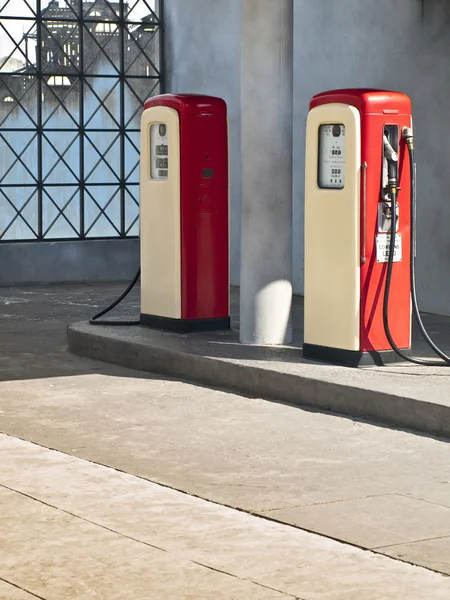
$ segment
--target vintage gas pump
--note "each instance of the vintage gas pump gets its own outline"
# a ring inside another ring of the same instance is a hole
[[[228,164],[228,124],[226,103],[219,98],[191,95],[172,95],[168,94],[149,99],[145,104],[141,125],[140,215],[141,265],[141,325],[180,332],[222,329],[230,328],[229,307],[229,187]]]
[[[140,233],[141,265],[133,280],[119,298],[88,321],[93,325],[120,326],[140,325],[172,331],[187,332],[230,329],[229,304],[229,191],[228,158],[228,120],[226,103],[219,98],[196,95],[176,95],[168,94],[151,98],[145,103],[141,123],[140,200]],[[139,320],[100,319],[123,301],[137,283],[141,277],[141,312]]]
[[[349,365],[380,364],[397,360],[407,360],[417,364],[439,366],[450,363],[450,358],[442,352],[430,338],[422,322],[417,301],[415,277],[415,233],[416,171],[410,98],[400,93],[367,89],[346,89],[321,93],[311,100],[307,124],[305,202],[305,318],[304,357]],[[419,330],[430,347],[444,362],[429,361],[411,356],[411,312],[415,317]]]
[[[353,365],[390,362],[398,359],[384,330],[383,303],[393,218],[395,213],[396,234],[389,308],[389,326],[396,345],[408,356],[411,344],[410,255],[410,186],[408,153],[401,131],[412,124],[410,99],[403,94],[371,90],[339,90],[319,94],[312,99],[307,123],[305,205],[305,332],[304,357]]]

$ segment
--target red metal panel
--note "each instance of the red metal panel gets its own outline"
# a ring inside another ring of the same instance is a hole
[[[393,114],[411,114],[411,101],[406,95],[394,91],[390,91],[371,89],[346,89],[327,91],[314,96],[310,103],[310,109],[320,105],[331,103],[341,103],[351,105],[358,109],[361,115],[370,114],[387,114]]]
[[[411,124],[410,114],[384,116],[372,114],[362,116],[362,162],[367,162],[367,188],[366,263],[361,266],[361,350],[366,351],[391,349],[384,331],[382,311],[387,263],[377,263],[375,242],[378,229],[378,203],[381,197],[382,139],[385,124],[398,124],[400,135],[402,128]],[[398,347],[409,348],[411,344],[410,336],[411,322],[409,270],[410,271],[410,195],[409,160],[406,145],[401,139],[399,149],[399,233],[402,238],[402,262],[394,263],[389,308],[389,321],[391,333]],[[363,231],[364,223],[361,222],[361,240],[363,240]]]
[[[228,131],[226,115],[204,117],[200,116],[183,116],[180,121],[181,133],[181,155],[183,159],[181,169],[181,225],[182,319],[205,319],[227,317],[229,313],[229,250],[228,183]]]
[[[220,115],[227,116],[227,107],[225,101],[219,98],[208,96],[189,94],[166,94],[150,98],[145,103],[144,110],[156,106],[166,106],[170,108],[174,108],[178,112],[180,116]]]
[[[376,237],[378,229],[378,204],[381,199],[381,181],[383,150],[383,134],[385,125],[398,125],[400,138],[403,126],[411,126],[411,100],[402,93],[363,89],[361,90],[338,90],[322,93],[311,100],[310,107],[331,103],[344,103],[357,107],[361,116],[361,164],[367,162],[366,235],[366,263],[361,265],[360,278],[360,351],[381,351],[391,349],[384,331],[382,312],[387,263],[377,263],[376,252]],[[409,278],[410,262],[410,167],[406,144],[400,139],[399,150],[399,232],[402,237],[402,262],[394,263],[389,310],[389,322],[392,335],[399,348],[409,348],[411,344],[410,334],[411,326],[410,282]],[[361,257],[364,253],[363,245],[364,237],[364,193],[362,172],[361,177]]]

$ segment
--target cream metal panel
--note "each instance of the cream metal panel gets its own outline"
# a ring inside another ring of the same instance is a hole
[[[308,115],[306,141],[305,206],[305,343],[356,351],[360,349],[360,158],[361,139],[359,111],[354,107],[342,104],[329,104],[313,108]],[[321,124],[345,124],[346,143],[345,185],[343,189],[319,189],[318,181],[319,129]]]
[[[144,111],[141,121],[140,205],[141,286],[141,313],[150,315],[181,319],[181,228],[180,205],[180,123],[177,111],[168,107],[153,107]],[[169,167],[167,180],[152,180],[150,174],[150,132],[151,124],[167,124],[168,138],[168,153]]]

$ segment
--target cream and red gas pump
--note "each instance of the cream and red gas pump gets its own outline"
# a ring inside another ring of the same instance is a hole
[[[311,100],[307,123],[305,193],[305,284],[304,357],[348,365],[381,364],[398,360],[408,360],[417,364],[440,366],[450,361],[429,337],[421,320],[417,301],[415,281],[415,191],[416,174],[412,125],[411,101],[406,95],[394,92],[366,89],[345,89],[320,93]],[[425,360],[411,356],[411,317],[412,313],[426,342],[445,363]]]
[[[411,308],[409,279],[410,241],[409,178],[408,154],[401,135],[403,127],[411,127],[411,102],[403,94],[366,90],[339,90],[319,94],[312,99],[307,122],[305,205],[305,330],[304,357],[353,365],[390,362],[397,358],[386,336],[383,321],[383,297],[388,259],[393,206],[390,198],[389,165],[385,149],[387,141],[394,160],[402,195],[396,203],[397,223],[390,311],[390,329],[398,347],[408,354],[411,344]]]
[[[138,325],[184,333],[199,331],[225,330],[230,328],[229,305],[229,179],[227,106],[223,99],[200,95],[179,95],[167,94],[151,98],[145,102],[141,123],[140,196],[140,232],[141,266],[133,280],[121,296],[109,306],[90,319],[91,325]],[[141,277],[141,309],[140,320],[99,320],[127,296]]]
[[[145,104],[141,122],[140,215],[141,269],[141,325],[180,332],[229,329],[229,186],[228,163],[228,124],[226,103],[222,99],[204,96],[167,94],[149,99]]]

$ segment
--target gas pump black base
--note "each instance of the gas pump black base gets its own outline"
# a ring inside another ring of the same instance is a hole
[[[231,329],[230,317],[205,319],[177,319],[151,315],[141,313],[140,318],[140,322],[141,326],[174,333],[189,333],[215,331],[225,331]]]
[[[303,344],[303,357],[307,359],[353,367],[364,366],[380,366],[393,363],[405,362],[393,351],[374,351],[370,352],[354,351],[311,344]],[[411,356],[411,349],[403,349],[404,354]]]

